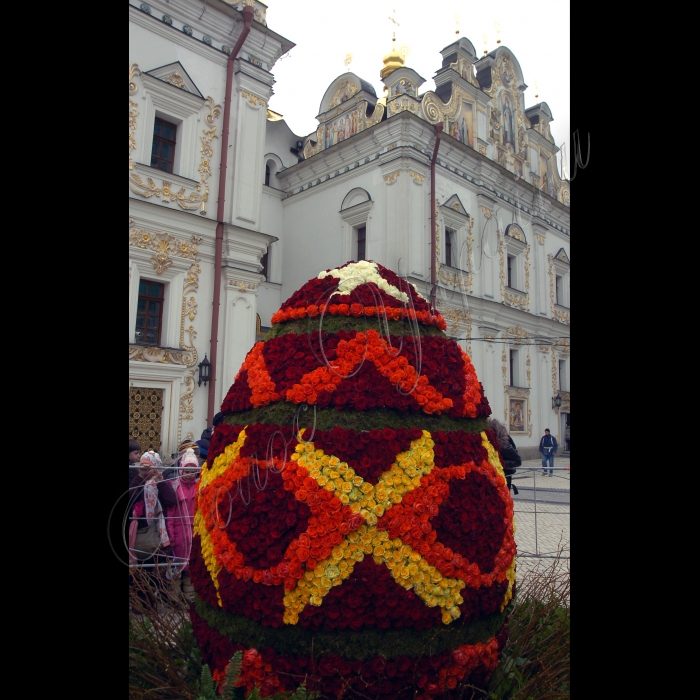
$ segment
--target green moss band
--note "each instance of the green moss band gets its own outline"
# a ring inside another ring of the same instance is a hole
[[[446,415],[429,415],[422,412],[399,412],[392,409],[380,408],[363,411],[348,410],[322,409],[316,408],[316,429],[325,431],[337,427],[359,431],[389,427],[394,429],[417,427],[430,431],[441,430],[445,432],[458,431],[478,433],[488,429],[487,418],[462,418],[456,419]],[[292,425],[295,413],[300,406],[284,401],[265,406],[227,415],[224,422],[233,425],[248,425],[258,423],[281,425]],[[311,405],[307,410],[299,412],[298,421],[301,428],[314,426],[314,409]]]
[[[339,655],[347,660],[365,660],[381,656],[389,660],[404,655],[415,658],[451,651],[464,644],[484,643],[498,632],[506,618],[509,608],[480,619],[466,625],[459,625],[459,619],[450,625],[424,630],[405,629],[395,630],[380,630],[368,628],[357,631],[347,629],[331,632],[310,630],[297,625],[280,628],[265,627],[261,623],[239,615],[232,615],[216,609],[195,595],[194,607],[197,613],[207,624],[232,641],[256,649],[271,647],[277,654],[294,656],[331,653]]]
[[[335,333],[341,331],[360,331],[365,332],[371,329],[380,332],[380,325],[376,318],[336,316],[325,315],[322,325],[319,317],[302,319],[274,324],[264,337],[265,341],[290,333],[295,333],[299,335],[304,335],[310,332],[318,333],[320,327],[324,332]],[[407,321],[387,321],[390,335],[405,336],[411,335],[415,326]],[[445,333],[436,327],[418,323],[419,331],[421,336],[437,336],[446,337]]]

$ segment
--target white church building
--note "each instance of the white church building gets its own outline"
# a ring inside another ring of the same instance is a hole
[[[557,170],[555,145],[548,125],[554,118],[546,102],[525,107],[526,84],[517,58],[504,45],[480,58],[464,36],[443,49],[434,75],[435,91],[421,91],[424,79],[392,49],[377,70],[385,88],[380,98],[370,83],[351,72],[342,73],[322,95],[308,95],[310,105],[319,100],[318,127],[311,135],[297,135],[267,106],[274,86],[274,64],[294,44],[267,27],[265,4],[254,1],[206,0],[183,0],[130,0],[129,148],[129,344],[130,436],[168,456],[187,436],[197,438],[211,422],[249,350],[271,325],[271,316],[294,291],[320,271],[360,259],[376,261],[409,279],[426,298],[432,296],[448,324],[447,332],[470,354],[495,416],[507,425],[523,458],[536,456],[540,437],[548,427],[564,449],[570,449],[570,184]]]

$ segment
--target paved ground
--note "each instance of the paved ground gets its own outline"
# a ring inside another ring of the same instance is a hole
[[[550,565],[561,551],[561,566],[568,566],[570,555],[570,458],[554,457],[554,477],[542,476],[541,459],[525,460],[512,479],[512,483],[518,487],[519,495],[513,496],[516,531],[518,578],[520,579],[537,568]]]

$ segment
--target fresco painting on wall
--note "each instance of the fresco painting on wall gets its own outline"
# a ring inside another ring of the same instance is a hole
[[[527,413],[526,409],[527,403],[527,399],[517,398],[518,399],[510,398],[509,415],[509,432],[527,432],[526,417]]]
[[[355,110],[345,114],[326,124],[324,143],[324,147],[328,148],[344,140],[357,133],[358,129],[358,112]]]
[[[460,111],[457,114],[454,121],[446,120],[446,130],[449,135],[467,145],[474,147],[473,110],[472,105],[468,103],[462,102]]]
[[[502,105],[503,117],[503,144],[510,143],[515,152],[515,122],[513,105],[510,96],[506,93],[504,97]]]
[[[396,85],[392,86],[391,92],[392,96],[397,96],[405,94],[413,95],[415,96],[416,91],[413,85],[409,81],[405,79],[401,79]]]

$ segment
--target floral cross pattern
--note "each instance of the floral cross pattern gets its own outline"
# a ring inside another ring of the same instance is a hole
[[[377,565],[386,565],[395,581],[405,589],[411,589],[429,607],[440,606],[444,625],[460,617],[461,592],[465,586],[475,589],[508,579],[509,584],[500,609],[510,601],[515,575],[515,553],[513,509],[499,457],[483,431],[480,437],[488,455],[488,460],[446,467],[434,466],[434,443],[428,430],[411,442],[408,450],[397,453],[391,467],[380,475],[376,485],[364,480],[345,462],[302,440],[301,432],[292,457],[285,463],[275,457],[269,465],[265,461],[239,455],[247,435],[243,429],[235,442],[228,446],[203,473],[199,488],[195,530],[201,539],[203,560],[218,591],[218,573],[224,568],[238,577],[265,585],[284,586],[284,624],[296,624],[306,605],[320,606],[331,588],[342,584],[352,573],[356,563],[371,555]],[[280,562],[264,569],[252,569],[227,533],[224,514],[235,498],[243,495],[242,482],[253,474],[261,480],[267,467],[281,474],[284,489],[309,508],[307,528],[290,542]],[[450,495],[450,486],[471,472],[477,474],[495,490],[504,507],[504,534],[490,571],[482,571],[479,565],[442,544],[431,524]]]

